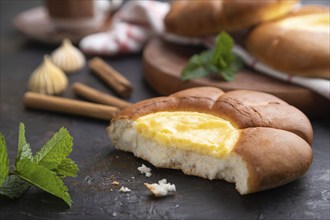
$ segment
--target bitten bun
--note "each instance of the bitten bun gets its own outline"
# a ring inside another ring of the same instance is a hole
[[[260,22],[271,20],[279,17],[287,13],[295,6],[298,1],[296,0],[290,0],[264,1],[258,0],[250,1],[234,0],[228,1],[224,0],[210,1],[212,0],[198,1],[179,0],[181,1],[173,1],[171,4],[171,8],[165,19],[166,31],[179,35],[193,37],[202,36],[206,36],[219,33],[221,31],[235,31],[247,28]]]
[[[290,14],[284,18],[271,22],[267,22],[260,25],[251,31],[246,40],[246,46],[249,52],[259,60],[264,63],[277,70],[293,75],[322,78],[330,79],[330,67],[329,63],[330,51],[330,28],[329,30],[330,20],[329,7],[315,6],[305,6],[295,12]]]
[[[123,110],[113,118],[111,124],[107,129],[108,134],[115,148],[133,153],[136,156],[148,161],[156,167],[180,169],[186,174],[193,175],[209,179],[223,179],[227,181],[236,183],[236,188],[241,195],[268,189],[282,185],[297,179],[307,171],[312,162],[312,152],[311,145],[313,137],[312,127],[307,117],[299,110],[274,96],[264,93],[252,91],[238,90],[225,93],[219,89],[211,87],[200,87],[185,90],[173,94],[167,97],[159,97],[139,102]],[[136,120],[143,116],[158,112],[168,112],[189,111],[210,114],[229,121],[237,130],[239,134],[238,139],[230,152],[221,158],[199,153],[192,149],[184,150],[177,147],[160,143],[152,139],[146,138],[138,132],[135,126]]]

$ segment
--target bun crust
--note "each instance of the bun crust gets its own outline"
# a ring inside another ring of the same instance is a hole
[[[268,189],[288,183],[302,176],[308,169],[312,161],[312,151],[310,146],[312,142],[313,134],[311,125],[307,117],[300,111],[274,96],[259,92],[239,90],[225,93],[220,89],[209,87],[200,87],[181,91],[166,97],[155,98],[139,102],[123,110],[115,116],[107,130],[110,138],[117,149],[133,152],[136,156],[146,160],[158,167],[181,169],[184,173],[210,179],[224,179],[230,182],[235,182],[237,190],[242,194],[250,193]],[[195,111],[215,115],[231,122],[239,131],[239,139],[231,153],[222,159],[204,155],[199,155],[192,151],[183,150],[157,143],[153,140],[146,139],[137,132],[134,127],[134,121],[139,117],[161,111]]]
[[[306,6],[282,19],[261,24],[251,31],[246,40],[246,47],[250,53],[262,62],[280,71],[293,75],[298,75],[308,77],[314,77],[330,79],[330,67],[329,63],[330,51],[330,41],[329,20],[330,16],[328,7],[316,6]],[[323,23],[324,26],[321,30],[320,26]]]
[[[294,0],[288,1],[289,0],[253,1],[249,1],[233,0],[229,1],[225,0],[209,1],[211,0],[203,1],[196,1],[181,0],[171,2],[171,8],[165,19],[165,24],[167,31],[179,35],[192,37],[201,36],[205,36],[215,34],[223,30],[228,31],[235,31],[249,27],[263,21],[271,20],[279,17],[289,12],[298,1]]]
[[[248,170],[249,176],[248,180],[249,192],[255,192],[276,187],[291,182],[304,174],[308,169],[312,160],[312,152],[311,148],[307,142],[292,133],[277,129],[257,127],[259,128],[251,128],[243,129],[239,140],[234,149],[234,152],[241,157],[246,164]]]

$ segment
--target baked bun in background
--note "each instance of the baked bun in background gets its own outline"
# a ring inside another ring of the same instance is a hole
[[[223,179],[227,181],[236,183],[236,188],[240,194],[246,194],[276,187],[292,181],[303,175],[308,169],[312,162],[312,152],[311,145],[313,137],[312,127],[307,117],[299,110],[274,96],[264,93],[252,91],[240,90],[225,93],[219,89],[211,87],[198,87],[181,91],[166,97],[159,97],[139,102],[123,110],[115,116],[107,130],[109,136],[115,148],[133,153],[136,156],[148,161],[156,167],[179,169],[189,175],[193,175],[209,179]]]
[[[253,29],[247,37],[246,43],[246,47],[249,52],[259,60],[264,63],[277,70],[293,75],[322,78],[330,79],[330,20],[329,7],[323,6],[304,6],[297,11],[288,15],[281,19],[275,21],[263,23]]]
[[[171,8],[165,19],[165,26],[167,31],[174,34],[191,37],[206,36],[216,34],[222,31],[235,31],[243,29],[264,21],[272,20],[288,13],[299,1],[297,0],[269,0],[265,1],[261,0],[248,1],[236,0],[219,0],[215,1],[211,0],[201,0],[197,1],[181,0],[171,2]]]

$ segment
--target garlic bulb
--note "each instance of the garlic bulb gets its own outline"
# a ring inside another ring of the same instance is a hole
[[[53,95],[57,95],[63,92],[66,88],[68,84],[68,80],[67,77],[64,72],[52,63],[48,55],[46,55],[45,54],[43,63],[34,71],[30,77],[28,84],[28,89],[31,91],[44,94]]]
[[[78,48],[74,47],[69,39],[64,39],[62,45],[51,54],[51,57],[54,64],[61,68],[64,72],[68,73],[72,73],[77,71],[82,68],[85,64],[85,58],[81,51]]]

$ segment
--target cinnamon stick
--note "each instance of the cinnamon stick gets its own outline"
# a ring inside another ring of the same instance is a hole
[[[132,104],[128,102],[115,97],[102,92],[83,84],[78,82],[77,82],[72,85],[72,86],[74,93],[90,101],[93,101],[99,103],[113,106],[117,107],[121,109],[125,108],[131,105]]]
[[[105,61],[98,57],[96,57],[89,61],[89,66],[92,71],[111,88],[116,92],[122,97],[129,97],[131,94],[132,90],[132,86],[130,82],[121,74],[110,66]]]
[[[118,108],[105,105],[97,104],[65,98],[57,97],[30,92],[25,93],[23,101],[25,106],[31,108],[43,110],[47,110],[57,112],[70,114],[74,115],[83,116],[105,120],[110,120],[119,110]]]

